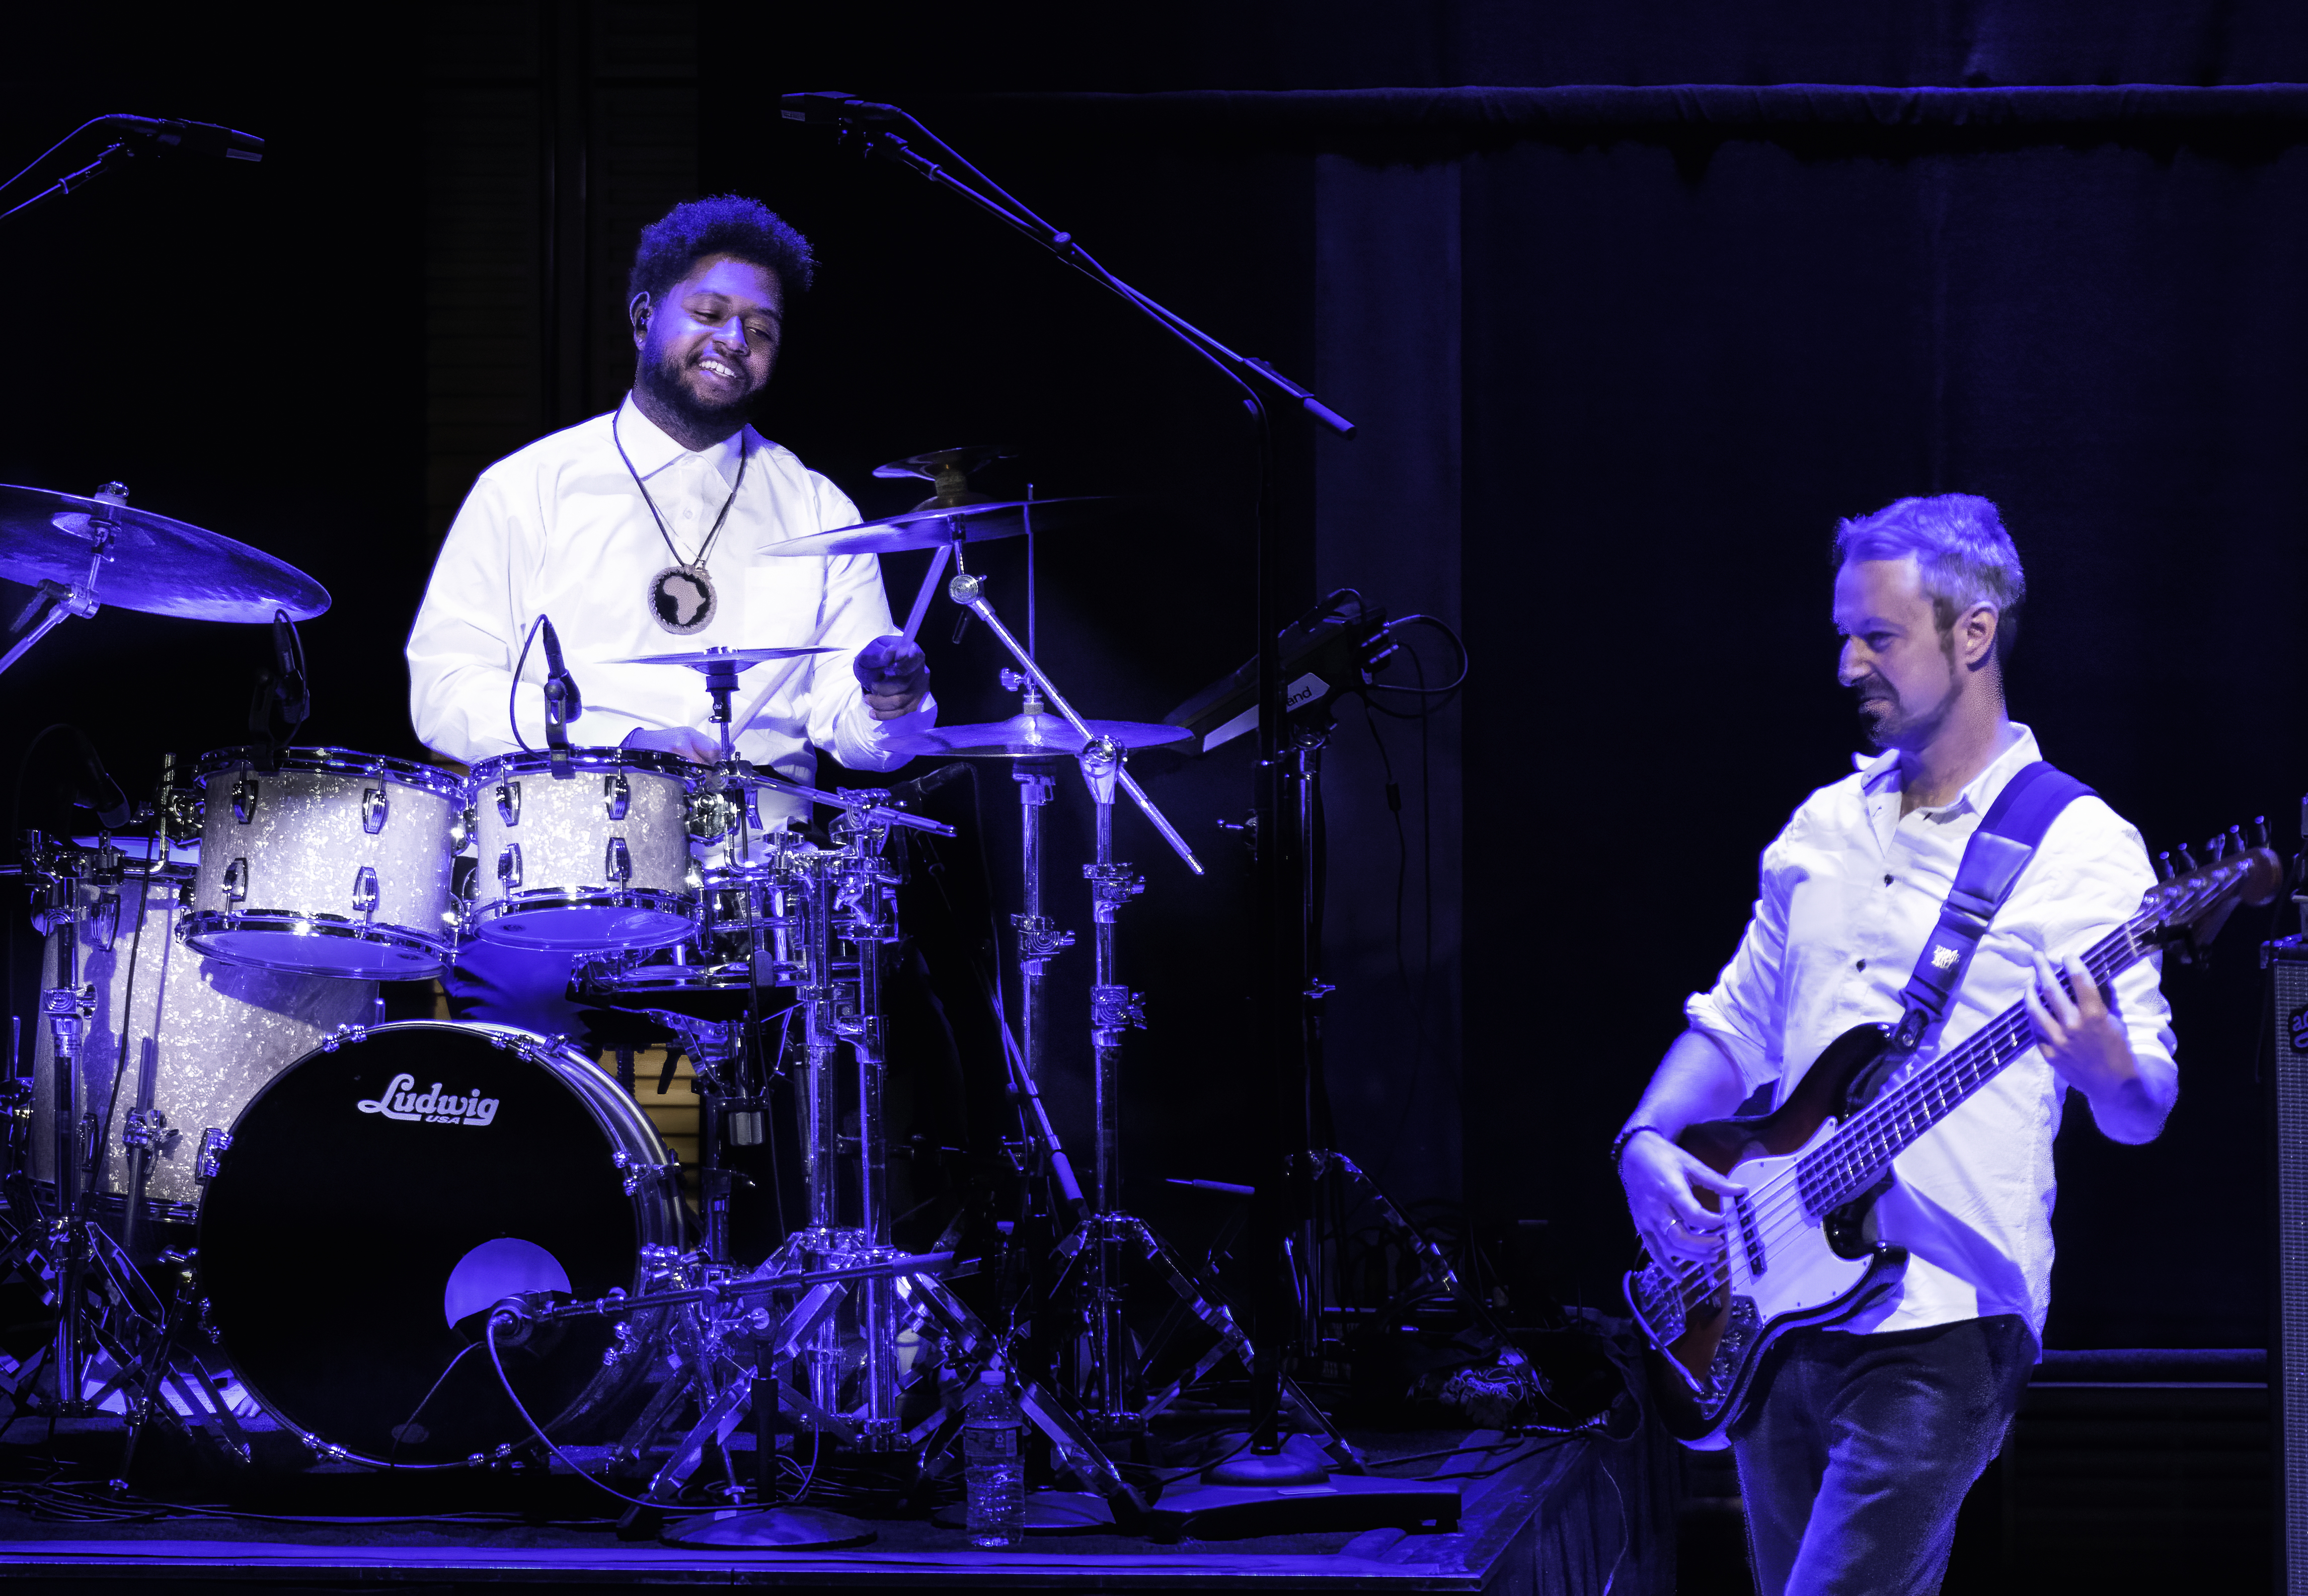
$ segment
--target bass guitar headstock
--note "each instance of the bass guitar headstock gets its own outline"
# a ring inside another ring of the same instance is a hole
[[[2266,904],[2282,889],[2286,868],[2270,845],[2265,815],[2255,817],[2249,830],[2236,825],[2208,841],[2202,861],[2186,846],[2157,855],[2159,883],[2143,900],[2142,910],[2153,917],[2151,936],[2167,945],[2185,943],[2183,953],[2208,945],[2239,903]]]

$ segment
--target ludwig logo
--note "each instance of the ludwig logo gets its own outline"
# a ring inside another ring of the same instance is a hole
[[[356,1105],[358,1112],[379,1115],[393,1120],[485,1126],[492,1123],[499,1104],[499,1099],[443,1093],[440,1083],[435,1083],[426,1092],[416,1093],[414,1076],[406,1073],[396,1074],[379,1099],[359,1100]]]
[[[2291,1047],[2295,1053],[2308,1053],[2308,1005],[2292,1011],[2288,1018],[2288,1033]]]

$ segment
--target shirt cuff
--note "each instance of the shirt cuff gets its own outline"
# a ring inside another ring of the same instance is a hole
[[[1748,1091],[1778,1079],[1784,1070],[1772,1063],[1766,1052],[1726,1022],[1712,993],[1693,993],[1686,1001],[1685,1013],[1688,1024],[1708,1036],[1733,1063]]]

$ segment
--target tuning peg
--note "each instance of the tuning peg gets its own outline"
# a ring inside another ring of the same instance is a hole
[[[2266,849],[2270,846],[2271,841],[2266,815],[2255,816],[2249,833],[2252,847]]]
[[[2157,854],[2155,866],[2159,880],[2167,883],[2175,879],[2177,873],[2171,851],[2164,850]]]
[[[2217,864],[2225,855],[2229,839],[2226,833],[2217,833],[2207,841],[2207,861]]]
[[[2192,873],[2200,867],[2197,859],[2186,848],[2175,850],[2173,857],[2177,870],[2182,873]]]

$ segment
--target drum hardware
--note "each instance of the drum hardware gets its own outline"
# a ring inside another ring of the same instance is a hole
[[[88,497],[18,486],[0,486],[0,575],[37,589],[9,631],[16,640],[0,660],[4,672],[50,631],[72,616],[93,617],[102,604],[185,618],[262,625],[279,609],[301,621],[325,612],[330,601],[326,591],[300,572],[248,546],[165,516],[128,507],[126,487],[108,481]]]
[[[1098,741],[1098,735],[1075,711],[1051,678],[997,616],[986,593],[985,581],[962,568],[962,535],[956,530],[953,539],[956,573],[947,586],[949,598],[977,617],[1003,644],[1050,704],[1087,746]],[[1204,871],[1190,847],[1127,771],[1116,771],[1118,783],[1194,875],[1201,876]],[[1042,504],[1059,501],[1036,501],[1037,511]]]

